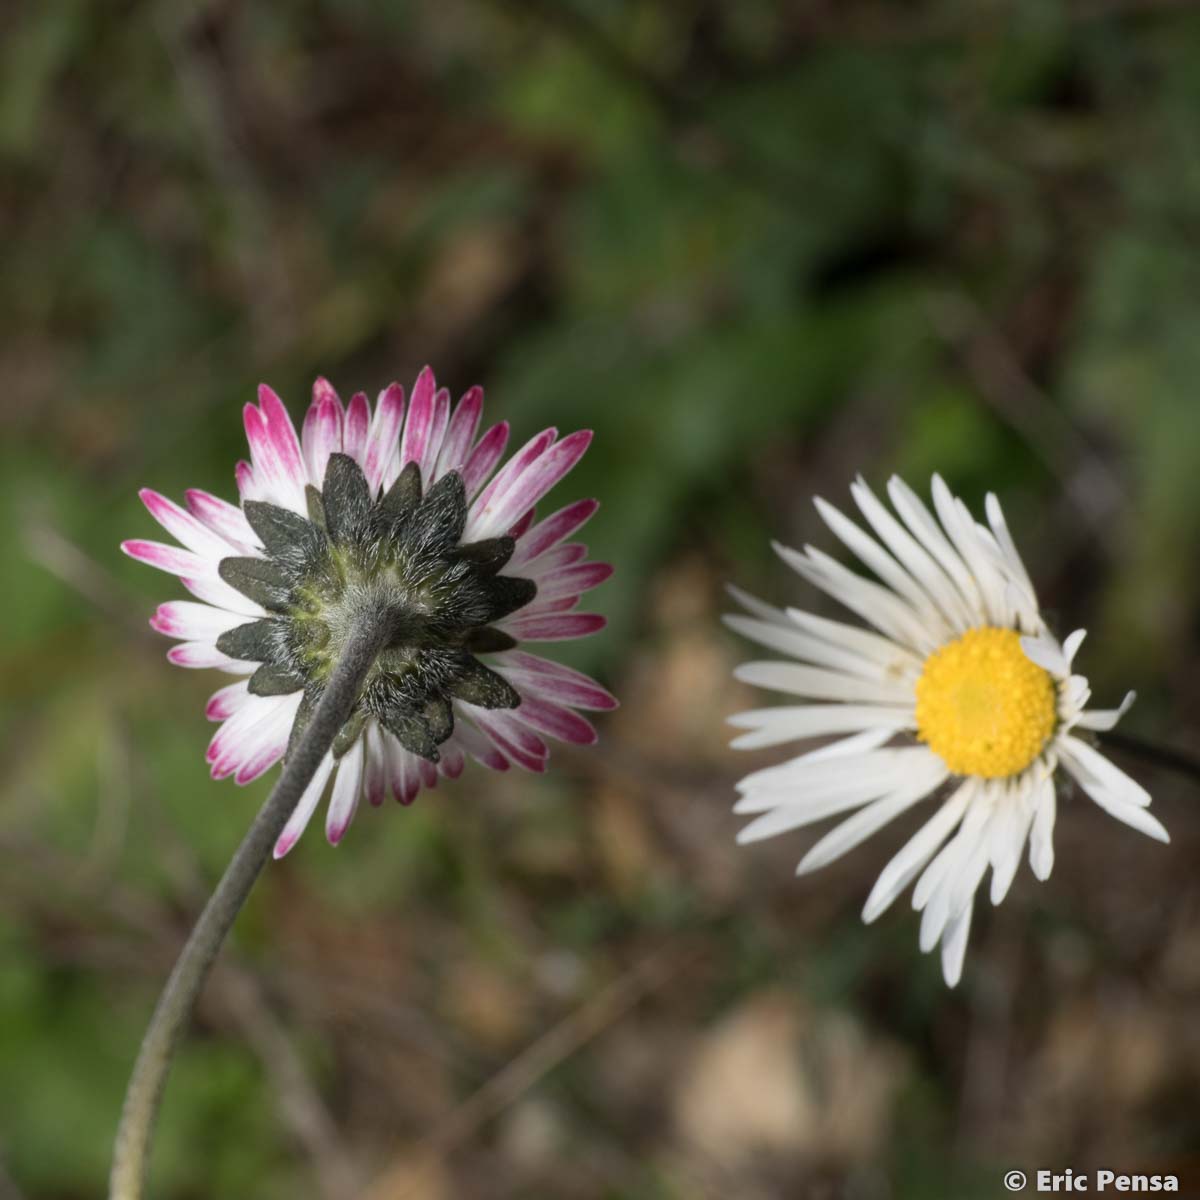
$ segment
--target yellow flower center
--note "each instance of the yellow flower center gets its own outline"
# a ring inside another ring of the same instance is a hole
[[[976,628],[940,648],[927,657],[916,685],[916,716],[918,738],[927,743],[953,773],[988,778],[1001,778],[1021,773],[1038,757],[1056,726],[1056,686],[1050,674],[1029,659],[1020,645],[1020,634],[1007,628]]]

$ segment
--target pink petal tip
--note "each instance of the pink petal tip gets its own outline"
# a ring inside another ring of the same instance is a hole
[[[325,377],[317,377],[312,386],[312,397],[314,405],[326,400],[340,402],[337,392]]]

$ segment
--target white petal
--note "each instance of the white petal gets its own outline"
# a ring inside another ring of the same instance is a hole
[[[860,475],[851,489],[855,501],[877,534],[945,616],[954,630],[961,632],[975,624],[973,615],[958,589],[944,571],[914,537],[887,511]]]
[[[1076,723],[1091,694],[1087,679],[1079,675],[1071,675],[1059,683],[1059,712],[1064,724],[1068,728]]]
[[[867,679],[895,679],[901,676],[881,662],[877,656],[868,657],[842,647],[832,641],[802,632],[790,621],[785,625],[730,613],[723,618],[725,624],[736,632],[760,644],[789,655],[797,659],[832,668]]]
[[[139,496],[154,519],[185,548],[211,563],[214,569],[220,559],[229,555],[232,548],[227,540],[215,532],[173,501],[149,488],[144,488],[139,491]]]
[[[360,800],[364,761],[364,738],[360,736],[338,762],[336,779],[326,818],[326,834],[330,843],[335,845],[341,840],[354,815]]]
[[[940,921],[931,919],[928,923],[937,925],[937,932],[931,936],[926,945],[925,935],[926,921],[922,925],[922,949],[927,951],[938,939],[945,920],[950,914],[951,893],[960,871],[977,846],[992,814],[992,805],[989,795],[976,786],[963,821],[955,835],[932,860],[918,881],[913,894],[912,903],[915,910],[925,909],[927,918],[929,908],[936,905],[944,909]]]
[[[953,917],[943,935],[942,946],[942,965],[944,978],[947,985],[953,989],[960,981],[968,940],[973,907],[973,903],[969,903],[957,915]]]
[[[169,636],[189,641],[215,641],[222,634],[245,623],[245,615],[202,603],[187,601],[170,601],[160,605],[151,623],[155,629]]]
[[[799,803],[816,791],[832,788],[844,788],[857,780],[877,780],[881,785],[880,794],[910,770],[924,769],[929,760],[940,761],[923,745],[882,749],[866,749],[856,753],[824,754],[817,752],[800,756],[787,762],[753,772],[742,779],[736,786],[741,793],[773,793],[776,798],[772,803],[784,803],[791,794]]]
[[[816,637],[846,650],[851,654],[874,663],[888,677],[916,679],[922,670],[923,659],[895,641],[868,630],[793,608],[787,608],[786,620]]]
[[[1015,876],[1034,815],[1033,784],[1023,786],[1019,783],[1010,788],[1002,803],[1002,817],[998,818],[992,834],[991,852],[992,876],[990,892],[991,903],[996,906],[1004,900]]]
[[[889,862],[879,876],[864,906],[862,918],[865,923],[871,923],[883,912],[920,872],[934,853],[958,823],[966,809],[976,786],[975,780],[965,780],[945,802],[935,815],[921,827]]]
[[[1069,737],[1062,740],[1061,754],[1064,766],[1097,805],[1117,819],[1159,841],[1169,842],[1170,838],[1165,828],[1147,809],[1149,801],[1148,793],[1101,755],[1089,747],[1084,747],[1093,757],[1089,759],[1079,756],[1079,747],[1085,745]]]
[[[811,762],[835,758],[845,758],[850,755],[880,747],[894,736],[894,731],[887,729],[880,730],[876,729],[863,732],[826,744],[808,752],[795,761],[805,760]]]
[[[1081,713],[1074,723],[1076,728],[1098,731],[1104,731],[1111,730],[1128,710],[1136,698],[1136,692],[1130,691],[1126,695],[1118,708],[1105,710],[1091,710]]]
[[[1041,618],[1036,600],[1015,582],[1010,580],[1005,587],[1005,604],[1008,611],[1006,626],[1037,634],[1044,632],[1045,626]]]
[[[1058,739],[1057,748],[1064,764],[1090,794],[1094,791],[1093,783],[1112,795],[1118,802],[1139,807],[1148,807],[1151,801],[1150,793],[1103,755],[1086,743],[1070,735]]]
[[[924,624],[917,613],[902,599],[889,589],[865,579],[814,547],[806,545],[803,555],[775,542],[776,552],[807,580],[878,629],[887,637],[926,655],[942,640]]]
[[[872,571],[887,585],[910,603],[939,640],[945,640],[949,632],[942,615],[934,606],[928,594],[883,548],[879,543],[838,510],[820,497],[814,497],[814,503],[822,518],[836,536]]]
[[[730,717],[729,724],[752,731],[735,739],[731,744],[735,749],[748,749],[775,745],[805,738],[870,730],[915,728],[915,715],[913,707],[835,704],[822,705],[786,706],[749,711]]]
[[[889,792],[895,786],[895,774],[855,773],[847,771],[840,779],[802,792],[774,793],[765,797],[753,794],[743,797],[735,808],[735,812],[762,811],[766,813],[739,832],[738,841],[743,844],[756,841],[811,824],[842,812],[859,807]],[[934,777],[933,772],[928,770],[921,776],[922,780]],[[926,784],[923,794],[937,784]]]
[[[326,754],[302,796],[275,845],[272,855],[277,859],[283,857],[292,847],[304,831],[321,799],[334,764],[332,754]]]
[[[991,850],[996,826],[1003,816],[1002,795],[992,787],[989,799],[991,810],[988,818],[948,890],[948,916],[951,920],[970,906],[988,868],[991,858]]]
[[[1021,647],[1030,660],[1059,679],[1065,679],[1070,673],[1070,665],[1057,640],[1048,634],[1021,636],[1020,641]]]
[[[1053,832],[1056,815],[1056,794],[1053,779],[1048,776],[1039,783],[1035,800],[1034,817],[1031,828],[1029,850],[1029,862],[1034,875],[1043,882],[1049,878],[1054,864]]]
[[[260,663],[233,659],[216,649],[211,641],[179,642],[167,652],[167,659],[178,666],[194,669],[219,669],[235,675],[249,675],[259,668]]]
[[[1003,588],[1005,580],[996,570],[981,548],[974,520],[960,500],[953,496],[940,476],[934,475],[932,483],[932,493],[937,514],[947,535],[970,572],[977,585],[985,614],[991,624],[1002,623],[1004,605]]]
[[[202,573],[180,578],[189,592],[203,602],[228,611],[241,614],[251,619],[268,615],[264,608],[223,581],[214,573]]]
[[[994,493],[988,493],[985,499],[985,509],[991,528],[1008,564],[1009,568],[1036,605],[1036,594],[1031,580],[1014,542],[1006,522],[998,499]]]
[[[727,584],[726,589],[731,596],[749,612],[754,616],[764,621],[778,623],[786,623],[786,617],[784,611],[774,607],[760,600],[733,584]]]
[[[1094,791],[1089,793],[1094,801],[1110,815],[1152,838],[1163,843],[1170,843],[1170,837],[1164,826],[1146,809],[1122,803],[1109,792]]]
[[[796,870],[797,876],[815,870],[842,856],[937,788],[948,775],[948,769],[930,753],[926,769],[907,779],[890,793],[871,803],[837,826],[814,844],[801,860]]]
[[[923,913],[919,937],[920,948],[926,953],[943,937],[952,941],[955,927],[964,913],[970,911],[975,893],[986,870],[988,861],[985,831],[994,814],[989,811],[983,828],[977,831],[973,838],[968,835],[965,821],[954,841],[961,841],[954,854],[939,886],[929,900]]]
[[[1080,629],[1072,632],[1063,642],[1063,654],[1068,664],[1072,663],[1082,643],[1086,637],[1086,630]]]
[[[971,625],[986,624],[986,612],[978,584],[925,504],[909,486],[897,476],[892,476],[888,484],[888,493],[896,509],[910,530],[954,582],[972,618]]]
[[[764,688],[812,699],[904,704],[913,702],[913,689],[905,683],[876,681],[792,663],[772,661],[744,663],[735,669],[734,676],[740,681]]]

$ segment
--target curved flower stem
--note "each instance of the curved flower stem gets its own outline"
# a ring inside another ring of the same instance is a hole
[[[1200,783],[1200,759],[1167,747],[1161,747],[1129,735],[1113,732],[1101,732],[1096,735],[1101,744],[1112,749],[1124,752],[1150,763],[1180,773]]]
[[[355,704],[363,682],[390,633],[390,620],[384,610],[362,614],[352,629],[310,721],[292,751],[276,783],[203,910],[174,967],[151,1018],[128,1085],[114,1148],[108,1200],[142,1200],[153,1131],[171,1061],[199,994],[223,942],[287,822]]]

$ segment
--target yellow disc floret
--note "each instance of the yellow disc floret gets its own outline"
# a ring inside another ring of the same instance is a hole
[[[1020,645],[1020,635],[1011,629],[974,628],[928,656],[916,685],[917,733],[955,774],[1001,779],[1022,772],[1038,757],[1056,727],[1056,687],[1052,675],[1029,659]]]

